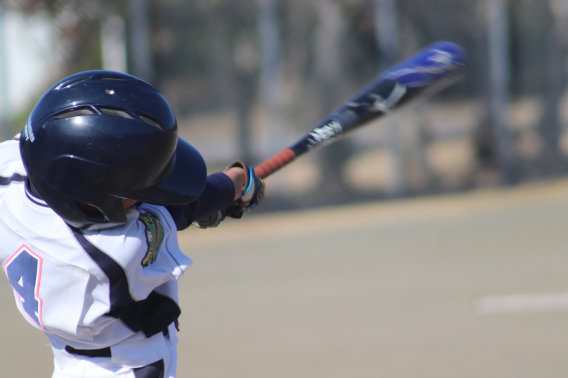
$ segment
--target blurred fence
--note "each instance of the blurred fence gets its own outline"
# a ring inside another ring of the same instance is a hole
[[[221,169],[233,160],[242,159],[255,164],[295,141],[342,101],[393,62],[436,40],[448,40],[462,45],[469,52],[469,67],[463,80],[432,99],[403,110],[331,146],[303,157],[268,180],[270,193],[266,208],[288,208],[371,199],[400,197],[469,189],[481,186],[510,184],[568,174],[568,140],[564,131],[568,122],[566,89],[568,28],[568,0],[263,0],[240,2],[225,0],[162,1],[136,0],[103,3],[96,1],[13,1],[5,1],[6,9],[27,14],[49,13],[60,33],[60,69],[51,81],[78,70],[122,67],[109,61],[108,45],[120,51],[120,40],[127,54],[116,54],[129,72],[149,80],[165,94],[177,114],[182,135],[202,152],[211,170]]]

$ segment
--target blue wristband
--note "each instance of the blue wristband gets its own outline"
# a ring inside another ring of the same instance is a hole
[[[243,193],[242,195],[244,196],[245,195],[249,192],[252,186],[253,181],[254,179],[253,175],[254,175],[253,167],[251,166],[249,166],[249,182],[247,187]]]

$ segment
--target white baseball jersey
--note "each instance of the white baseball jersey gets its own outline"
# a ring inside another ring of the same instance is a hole
[[[165,207],[144,204],[127,210],[127,223],[120,227],[96,231],[81,231],[70,227],[41,200],[33,195],[27,186],[24,167],[20,157],[18,140],[0,143],[0,263],[14,291],[18,309],[30,324],[46,333],[54,349],[56,369],[67,366],[74,358],[73,350],[101,350],[103,354],[109,351],[112,363],[131,368],[145,366],[165,358],[176,370],[171,351],[177,340],[173,323],[180,314],[177,295],[177,281],[192,261],[181,252],[177,240],[176,225]]]

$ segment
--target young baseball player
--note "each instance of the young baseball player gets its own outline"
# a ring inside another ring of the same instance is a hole
[[[199,227],[214,227],[227,216],[239,218],[259,203],[264,193],[264,182],[241,162],[234,163],[226,171],[207,175],[205,163],[197,150],[178,136],[175,116],[165,98],[152,86],[132,76],[108,71],[88,71],[67,77],[49,89],[34,108],[18,140],[9,140],[0,145],[0,262],[14,291],[17,307],[29,323],[47,335],[54,354],[54,377],[116,377],[141,378],[176,377],[177,320],[179,316],[177,281],[192,262],[179,248],[176,232],[193,224]]]

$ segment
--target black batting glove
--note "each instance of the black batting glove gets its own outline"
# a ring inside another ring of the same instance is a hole
[[[252,166],[247,167],[243,162],[238,161],[230,165],[227,169],[235,167],[240,167],[244,169],[246,173],[246,187],[241,197],[228,207],[225,211],[225,215],[232,218],[239,219],[243,217],[243,215],[249,212],[258,205],[264,196],[265,188],[265,182],[255,174]]]
[[[201,229],[212,228],[218,227],[217,226],[224,220],[225,216],[225,210],[220,210],[212,214],[206,218],[195,221],[191,224]]]

